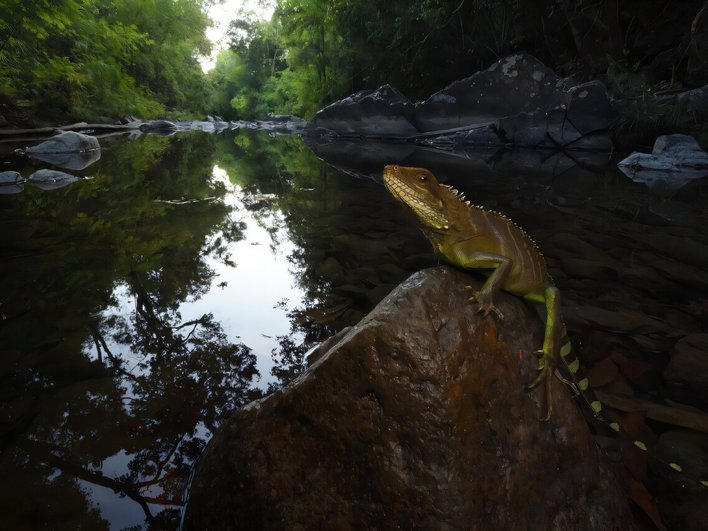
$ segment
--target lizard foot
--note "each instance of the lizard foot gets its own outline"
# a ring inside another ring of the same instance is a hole
[[[549,365],[545,353],[539,351],[540,356],[538,367],[538,373],[535,379],[525,387],[528,389],[533,389],[542,383],[544,383],[546,413],[542,420],[546,421],[550,420],[552,412],[551,387],[551,377],[552,373],[549,369]]]
[[[491,294],[482,290],[476,291],[475,292],[473,286],[465,286],[466,289],[471,290],[471,294],[468,300],[477,303],[479,307],[478,312],[485,316],[492,312],[496,314],[500,320],[504,318],[503,313],[494,305]]]

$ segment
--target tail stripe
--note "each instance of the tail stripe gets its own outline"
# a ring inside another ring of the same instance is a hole
[[[560,348],[560,356],[565,357],[572,352],[572,346],[569,340]]]
[[[567,365],[568,369],[573,374],[577,373],[580,367],[580,363],[578,358],[575,358],[572,362]]]

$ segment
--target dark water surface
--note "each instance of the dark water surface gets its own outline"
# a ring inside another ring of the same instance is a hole
[[[76,174],[92,178],[46,192],[28,184],[20,194],[0,194],[0,512],[5,529],[175,529],[190,469],[216,427],[233,410],[299,374],[306,349],[341,328],[356,322],[408,274],[438,262],[415,226],[378,183],[343,173],[322,162],[296,137],[273,137],[252,130],[220,135],[186,133],[176,136],[102,139],[101,160]],[[545,165],[490,157],[477,166],[458,154],[447,154],[427,164],[446,181],[468,191],[468,198],[509,214],[537,240],[562,291],[569,329],[586,363],[608,360],[621,369],[614,383],[628,392],[659,399],[662,393],[703,408],[705,397],[695,390],[667,389],[661,377],[678,343],[708,333],[708,179],[696,180],[678,190],[650,190],[617,172],[613,164],[576,171],[536,169]],[[2,171],[14,169],[25,175],[48,165],[19,159],[6,152]],[[389,162],[416,163],[415,155],[392,152]],[[363,172],[378,173],[381,165],[372,156]],[[336,163],[347,167],[346,155]]]

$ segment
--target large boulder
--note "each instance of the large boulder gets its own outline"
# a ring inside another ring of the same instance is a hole
[[[414,106],[399,92],[387,85],[373,91],[364,91],[334,103],[317,113],[307,129],[309,133],[327,131],[331,136],[381,138],[394,140],[407,139],[442,149],[463,145],[513,145],[519,147],[534,147],[612,151],[609,130],[616,118],[617,112],[604,86],[598,81],[580,84],[568,79],[562,79],[533,56],[519,52],[501,59],[487,69],[455,82]]]
[[[292,385],[235,413],[217,432],[197,464],[183,529],[472,529],[501,530],[516,529],[579,530],[634,529],[627,498],[611,472],[577,408],[560,382],[554,379],[552,393],[553,417],[542,423],[543,407],[540,390],[526,391],[524,386],[536,373],[535,351],[542,341],[542,323],[521,300],[504,294],[498,299],[505,321],[477,315],[465,286],[476,281],[463,272],[443,266],[415,274],[384,299],[369,315],[317,355],[317,361]]]
[[[383,85],[377,89],[361,91],[334,103],[318,111],[308,125],[307,131],[329,130],[345,136],[361,136],[384,137],[396,136],[401,137],[409,136],[419,132],[411,122],[413,107],[412,103],[396,89],[388,85]]]
[[[500,118],[517,114],[534,112],[539,109],[546,109],[561,101],[564,91],[557,75],[535,58],[527,54],[520,53],[508,56],[496,62],[486,70],[480,71],[464,79],[454,82],[417,105],[415,109],[415,125],[422,131],[434,131],[494,121]]]

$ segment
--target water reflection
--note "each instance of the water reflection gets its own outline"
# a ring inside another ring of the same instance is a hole
[[[252,303],[257,294],[284,297],[283,280],[263,266],[257,281],[234,280],[233,271],[264,260],[248,248],[261,242],[272,262],[288,265],[284,257],[274,259],[271,246],[280,247],[248,223],[256,220],[239,212],[234,186],[214,166],[221,139],[199,135],[172,139],[147,137],[134,142],[117,141],[104,147],[102,162],[87,169],[94,178],[50,193],[28,188],[22,195],[2,198],[0,224],[3,233],[0,344],[4,345],[0,369],[0,407],[2,439],[0,505],[8,529],[52,527],[120,528],[148,523],[155,528],[174,528],[189,468],[220,421],[234,409],[260,395],[256,352],[259,343],[228,321],[230,315],[266,318],[261,305]],[[283,315],[278,333],[288,332],[285,308],[274,308]],[[272,327],[252,321],[252,328],[263,334]],[[266,356],[278,340],[272,338]]]
[[[0,273],[0,442],[0,508],[9,529],[53,527],[122,528],[129,526],[174,529],[190,467],[221,420],[237,407],[292,380],[304,370],[303,355],[311,345],[356,322],[412,271],[439,263],[415,225],[374,180],[353,178],[323,163],[296,137],[271,137],[254,130],[220,135],[182,134],[173,137],[103,140],[101,160],[76,174],[93,177],[50,192],[28,187],[20,194],[0,196]],[[377,176],[383,163],[413,161],[431,168],[475,201],[510,214],[538,240],[563,294],[569,329],[586,361],[610,356],[624,368],[632,384],[656,394],[658,377],[677,339],[708,330],[708,288],[700,271],[706,267],[706,181],[698,181],[670,194],[651,193],[611,169],[586,165],[571,173],[559,162],[550,173],[510,158],[440,154],[395,145],[393,153],[354,145],[356,153],[336,160],[347,172]],[[12,169],[30,174],[41,163],[8,157]],[[354,168],[355,158],[365,158],[363,167]]]

